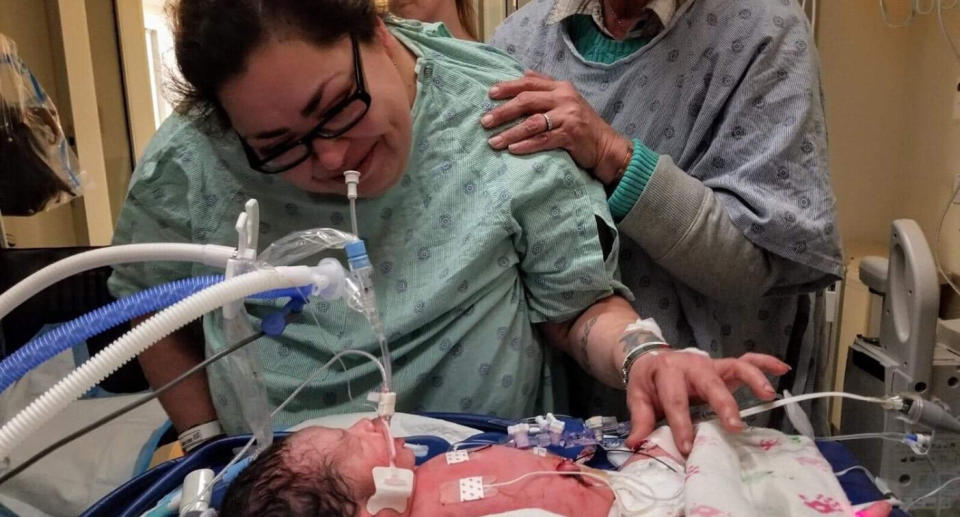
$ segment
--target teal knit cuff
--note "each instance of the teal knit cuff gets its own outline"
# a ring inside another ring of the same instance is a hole
[[[636,203],[655,171],[660,155],[647,147],[638,139],[633,139],[633,154],[623,176],[620,180],[615,190],[608,200],[608,204],[615,221],[619,222],[626,216]]]

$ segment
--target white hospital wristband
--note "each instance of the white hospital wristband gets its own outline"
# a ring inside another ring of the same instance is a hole
[[[179,434],[178,438],[184,451],[189,452],[210,439],[220,436],[224,434],[222,429],[217,419],[209,422],[193,427]]]
[[[629,351],[624,358],[621,368],[622,381],[625,388],[628,384],[630,370],[637,359],[646,354],[655,355],[661,350],[670,348],[666,342],[660,341],[653,341],[638,345]]]

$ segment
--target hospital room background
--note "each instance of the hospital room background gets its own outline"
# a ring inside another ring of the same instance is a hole
[[[825,332],[829,333],[829,385],[838,391],[883,391],[884,383],[895,382],[875,372],[891,366],[856,348],[880,341],[888,274],[894,275],[894,261],[887,267],[892,241],[928,251],[938,269],[934,328],[918,346],[931,350],[923,361],[933,361],[935,386],[922,386],[924,393],[960,408],[960,295],[949,286],[960,284],[960,128],[960,8],[954,0],[844,0],[798,0],[810,19],[821,58],[829,144],[829,157],[846,269],[843,279],[826,289]],[[78,159],[87,183],[81,196],[32,215],[0,214],[0,293],[39,267],[93,247],[108,246],[135,165],[157,127],[173,110],[174,99],[166,87],[175,67],[172,38],[161,0],[0,0],[0,33],[15,42],[20,55],[56,106],[66,139]],[[136,455],[166,419],[155,401],[50,456],[0,487],[0,502],[22,515],[74,515],[89,507],[157,457]],[[960,472],[960,435],[936,434],[933,446],[942,472],[933,473],[926,460],[880,452],[876,442],[848,443],[884,493],[902,494],[905,501],[927,492]],[[96,416],[120,405],[108,392],[145,389],[136,369],[128,366],[99,388],[103,397],[91,393],[29,439],[24,447],[37,451]],[[0,395],[0,421],[4,422],[74,367],[86,351],[74,348]],[[90,276],[63,284],[62,292],[45,295],[49,311],[56,314],[55,304],[81,304],[94,291],[103,292],[105,277]],[[484,41],[504,18],[529,0],[479,0],[477,26]],[[829,418],[834,435],[883,431],[884,419],[870,421],[871,429],[843,409],[847,403],[834,399]],[[4,356],[28,339],[10,318],[2,321]],[[939,503],[960,513],[960,482],[942,489]],[[899,228],[898,241],[890,237]]]

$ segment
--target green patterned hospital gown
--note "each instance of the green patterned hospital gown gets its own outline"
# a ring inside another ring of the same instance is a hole
[[[510,58],[485,46],[451,39],[443,26],[391,19],[389,29],[418,56],[418,93],[413,110],[413,150],[403,178],[381,198],[358,201],[359,230],[374,266],[378,306],[388,334],[400,411],[459,411],[519,418],[550,407],[550,362],[534,330],[534,323],[569,320],[597,300],[623,288],[615,279],[617,245],[605,259],[596,228],[616,236],[602,190],[561,151],[520,158],[491,150],[486,142],[490,135],[477,122],[492,105],[485,92],[492,83],[522,74],[522,68]],[[327,227],[350,231],[346,199],[303,192],[281,180],[250,170],[234,134],[206,133],[190,119],[174,114],[158,130],[135,173],[114,237],[114,244],[142,242],[191,242],[236,245],[234,223],[248,197],[260,202],[262,246],[298,229]],[[276,338],[263,338],[256,343],[271,405],[277,405],[319,365],[344,348],[380,353],[369,324],[342,301],[313,302]],[[366,392],[377,388],[381,380],[371,363],[346,357],[346,371],[336,366],[303,391],[273,422],[282,428],[322,414],[363,409]],[[166,281],[213,272],[202,265],[157,263],[117,266],[109,284],[114,294],[123,295]],[[215,407],[227,432],[244,431],[238,405],[221,366],[214,364],[208,371]],[[219,316],[210,314],[203,321],[208,353],[224,347]],[[248,302],[246,307],[255,320],[274,310],[280,302]]]

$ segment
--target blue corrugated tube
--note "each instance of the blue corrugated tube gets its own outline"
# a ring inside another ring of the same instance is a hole
[[[211,275],[183,279],[150,288],[122,298],[59,326],[31,340],[0,363],[0,391],[4,390],[34,368],[65,350],[85,341],[89,338],[129,320],[158,311],[224,280],[224,275]],[[306,297],[313,289],[309,287],[280,289],[257,294],[253,298]]]
[[[150,288],[119,299],[110,304],[103,306],[32,339],[0,363],[0,391],[4,390],[34,368],[65,350],[93,336],[134,318],[160,310],[212,285],[223,281],[223,274],[182,279]]]

